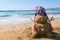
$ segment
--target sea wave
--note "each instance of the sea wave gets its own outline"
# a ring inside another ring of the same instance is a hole
[[[28,22],[34,20],[34,16],[35,12],[34,14],[31,10],[31,12],[26,12],[28,11],[24,12],[23,11],[21,12],[0,12],[0,23],[9,23],[12,22],[13,23],[22,22],[20,23],[24,22]],[[48,17],[51,18],[52,16],[56,18],[56,17],[60,17],[60,12],[47,12]]]

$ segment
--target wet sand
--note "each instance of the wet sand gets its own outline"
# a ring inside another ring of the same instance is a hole
[[[54,31],[56,33],[56,37],[54,38],[40,38],[34,39],[36,38],[31,38],[31,27],[33,26],[33,22],[23,23],[11,24],[12,23],[8,24],[0,24],[0,40],[60,40],[60,18],[53,18],[55,19],[51,21],[52,25],[52,26],[54,29],[53,33]]]

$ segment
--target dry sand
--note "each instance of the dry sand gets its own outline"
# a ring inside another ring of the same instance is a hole
[[[57,33],[56,37],[54,38],[36,38],[38,39],[31,38],[31,27],[33,26],[33,22],[27,23],[23,23],[11,24],[4,24],[0,25],[0,40],[60,40],[60,18],[55,18],[55,19],[51,21],[52,25],[54,29],[54,32]]]

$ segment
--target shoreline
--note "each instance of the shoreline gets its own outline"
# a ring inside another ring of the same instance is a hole
[[[7,19],[3,18],[5,19],[0,19],[0,24],[17,24],[20,23],[18,24],[24,23],[28,23],[33,22],[34,18],[34,17],[22,18],[18,18],[20,17],[16,18],[12,17],[14,18],[5,18]],[[57,19],[58,18],[59,20],[60,17],[54,17],[52,18]],[[49,20],[51,18],[50,16]]]

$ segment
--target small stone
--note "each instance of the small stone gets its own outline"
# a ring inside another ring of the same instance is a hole
[[[18,39],[21,39],[19,36]]]

